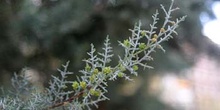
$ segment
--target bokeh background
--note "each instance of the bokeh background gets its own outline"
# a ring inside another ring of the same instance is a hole
[[[69,71],[73,71],[76,75],[80,75],[78,71],[86,65],[81,61],[87,57],[86,52],[90,50],[90,45],[92,42],[99,51],[104,40],[108,34],[114,49],[115,56],[113,59],[112,66],[118,62],[117,55],[123,53],[117,41],[128,38],[131,34],[128,30],[133,28],[134,24],[140,20],[143,25],[142,29],[149,29],[149,25],[152,21],[151,17],[156,9],[160,9],[160,5],[169,6],[171,0],[0,0],[0,85],[10,89],[10,80],[14,73],[20,73],[23,68],[31,68],[27,75],[31,75],[33,83],[38,82],[42,82],[41,86],[48,86],[48,81],[51,75],[56,75],[59,67],[70,60]],[[110,101],[99,102],[99,110],[220,110],[220,67],[220,49],[219,45],[220,33],[220,24],[218,20],[220,12],[220,0],[175,0],[174,6],[181,9],[173,14],[172,18],[180,17],[184,15],[188,16],[178,29],[178,36],[163,44],[166,50],[166,54],[158,50],[157,53],[153,53],[154,61],[148,63],[156,69],[148,70],[139,70],[139,76],[134,77],[134,82],[129,82],[122,79],[114,82],[109,82],[108,95],[111,99]],[[159,10],[161,20],[163,20],[162,10]],[[75,80],[70,75],[70,80]]]

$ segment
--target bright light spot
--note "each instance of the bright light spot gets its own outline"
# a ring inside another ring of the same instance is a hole
[[[215,15],[216,15],[217,19],[220,19],[220,11],[219,13],[220,9],[220,2],[215,2],[217,3],[214,3],[212,8]]]
[[[216,19],[205,23],[203,25],[203,34],[209,38],[215,43],[219,45],[220,45],[220,12],[219,14],[220,8],[220,2],[215,2],[212,7],[214,13],[216,17]]]
[[[211,21],[207,23],[204,24],[203,30],[203,34],[205,35],[215,43],[219,45],[220,45],[220,20],[214,20],[212,21]]]
[[[204,24],[210,21],[211,19],[208,15],[208,13],[202,12],[200,15],[200,20],[202,23],[203,24]]]

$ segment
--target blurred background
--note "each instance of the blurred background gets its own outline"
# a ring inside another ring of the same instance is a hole
[[[160,3],[166,7],[170,5],[171,0],[0,0],[0,85],[10,89],[10,80],[14,73],[20,73],[23,68],[30,68],[27,74],[31,76],[33,83],[38,82],[42,82],[41,86],[48,86],[47,83],[51,75],[57,74],[57,68],[59,68],[68,61],[70,61],[70,65],[68,69],[77,75],[81,75],[77,72],[85,66],[81,59],[87,58],[86,52],[90,50],[90,45],[92,42],[99,51],[104,40],[109,34],[115,55],[113,59],[112,65],[116,64],[118,60],[117,55],[124,54],[117,41],[128,38],[131,34],[127,29],[132,29],[135,23],[141,20],[144,29],[149,29],[149,24],[153,22],[151,17],[155,10],[160,8]],[[114,82],[109,82],[109,91],[108,96],[112,100],[99,103],[99,110],[220,110],[220,67],[220,0],[175,0],[174,7],[181,8],[173,14],[172,18],[180,17],[184,15],[188,16],[178,29],[178,36],[163,44],[166,50],[166,54],[158,50],[157,53],[153,53],[154,61],[148,63],[156,69],[148,70],[139,70],[139,77],[133,77],[135,82],[129,82],[122,79]],[[161,9],[159,12],[161,21],[164,17]],[[74,76],[69,78],[74,81]],[[160,28],[160,21],[158,25]]]

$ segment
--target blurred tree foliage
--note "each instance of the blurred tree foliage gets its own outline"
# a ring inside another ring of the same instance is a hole
[[[171,0],[91,0],[0,0],[0,71],[2,76],[0,80],[3,85],[8,79],[8,75],[17,72],[26,66],[31,67],[43,72],[42,76],[50,76],[44,73],[53,73],[60,65],[70,59],[72,65],[70,71],[77,72],[83,65],[81,60],[86,57],[86,53],[90,48],[90,43],[94,43],[97,48],[101,46],[104,38],[109,34],[112,41],[113,47],[118,47],[117,40],[121,40],[130,35],[128,29],[133,27],[134,23],[140,20],[142,21],[143,27],[145,29],[149,28],[149,24],[151,23],[151,15],[158,9],[160,4],[169,5]],[[190,44],[196,50],[195,53],[205,51],[214,55],[219,55],[219,51],[216,52],[216,46],[212,44],[202,35],[201,30],[202,26],[199,18],[201,12],[206,12],[211,16],[212,14],[206,0],[175,0],[175,6],[180,8],[179,12],[174,14],[173,18],[185,15],[188,16],[185,22],[180,26],[178,36],[167,43],[166,46],[167,53],[165,54],[161,52],[155,54],[155,61],[151,64],[158,70],[178,70],[188,66],[189,62],[182,50],[182,45],[186,42]],[[122,52],[117,48],[115,48],[115,54],[122,54]],[[155,109],[156,106],[152,106],[149,110]],[[161,20],[163,20],[163,14],[161,14]]]

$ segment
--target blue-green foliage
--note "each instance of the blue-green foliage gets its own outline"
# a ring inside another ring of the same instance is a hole
[[[173,0],[172,1],[170,7],[166,10],[162,4],[161,8],[165,15],[165,18],[160,18],[163,22],[162,28],[156,26],[159,19],[158,16],[159,12],[156,10],[152,17],[154,22],[150,26],[150,30],[142,30],[141,26],[141,22],[135,24],[134,28],[130,29],[131,33],[131,37],[123,41],[119,41],[119,45],[121,46],[124,51],[124,56],[118,56],[119,60],[117,65],[109,65],[112,59],[113,53],[113,49],[111,46],[110,39],[111,38],[107,37],[104,43],[103,50],[102,52],[97,52],[93,44],[91,44],[91,51],[87,53],[89,57],[83,60],[85,63],[85,68],[79,71],[82,75],[77,77],[77,80],[67,80],[68,75],[75,74],[67,70],[69,63],[68,61],[64,66],[63,64],[63,69],[57,69],[62,77],[53,76],[51,81],[49,83],[49,87],[42,91],[38,91],[32,84],[28,82],[24,76],[19,76],[15,74],[14,78],[12,80],[12,84],[14,88],[14,91],[11,91],[1,97],[0,102],[0,109],[6,110],[24,109],[33,110],[54,109],[58,109],[62,108],[78,110],[88,109],[92,106],[98,107],[97,103],[106,100],[110,100],[106,95],[108,86],[107,82],[116,80],[119,78],[124,78],[127,80],[133,80],[128,76],[133,75],[138,75],[138,69],[141,67],[148,69],[154,68],[147,64],[149,60],[153,60],[151,53],[156,51],[156,49],[160,49],[163,51],[165,51],[161,45],[161,43],[168,40],[178,33],[175,31],[178,26],[180,22],[184,21],[186,16],[172,20],[171,15],[172,12],[179,8],[173,8]],[[72,85],[72,90],[66,90],[67,85]]]

